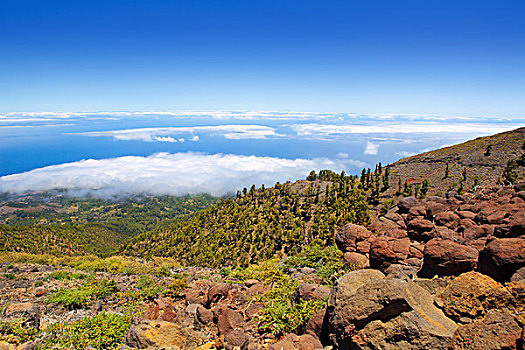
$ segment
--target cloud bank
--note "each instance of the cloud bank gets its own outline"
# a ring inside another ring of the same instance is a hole
[[[313,123],[292,125],[292,129],[296,132],[298,136],[309,137],[322,137],[353,134],[409,134],[422,133],[426,134],[431,133],[461,133],[474,132],[488,135],[511,130],[520,126],[519,124],[513,125],[508,125],[465,123],[442,123],[417,121],[411,122],[387,123],[374,122],[367,125],[353,125],[323,124]]]
[[[330,169],[335,171],[346,170],[352,166],[365,166],[362,162],[346,159],[338,159],[332,160],[324,158],[308,159],[292,159],[224,154],[205,154],[189,152],[172,154],[166,153],[158,153],[147,157],[129,156],[97,160],[91,159],[41,168],[22,173],[0,177],[0,192],[17,193],[66,189],[71,195],[83,195],[88,194],[103,197],[130,195],[135,194],[168,195],[179,195],[207,193],[218,196],[229,194],[252,184],[272,186],[277,181],[281,182],[304,178],[311,170]]]
[[[189,139],[192,141],[198,141],[199,137],[194,134],[201,133],[215,135],[219,135],[227,139],[235,140],[242,139],[265,139],[271,137],[280,137],[284,136],[275,132],[274,128],[262,125],[217,125],[213,126],[174,127],[146,128],[141,128],[118,130],[78,133],[77,135],[96,137],[112,137],[116,140],[132,140],[150,142],[156,141],[163,142],[184,142],[183,138],[176,139],[172,136],[186,135],[190,135]]]

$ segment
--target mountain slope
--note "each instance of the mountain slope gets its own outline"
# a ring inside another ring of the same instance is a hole
[[[363,191],[357,188],[356,178],[352,176],[342,176],[326,171],[325,176],[311,181],[299,181],[294,183],[278,184],[273,188],[256,190],[255,187],[234,199],[224,199],[214,206],[190,217],[135,237],[120,250],[123,254],[149,257],[154,256],[169,256],[177,259],[182,263],[216,267],[228,265],[232,266],[245,265],[270,258],[277,254],[289,254],[298,252],[306,245],[315,240],[319,240],[325,245],[334,244],[335,229],[349,222],[367,224],[369,220],[368,207]]]
[[[503,173],[508,161],[517,160],[525,151],[525,127],[491,136],[478,138],[464,143],[443,148],[402,159],[390,165],[391,177],[391,188],[386,194],[391,195],[399,190],[399,182],[404,186],[405,181],[416,186],[421,186],[425,178],[429,181],[429,189],[428,194],[443,194],[448,190],[455,190],[472,191],[476,185],[478,188],[487,188],[503,182],[505,179]],[[519,166],[516,170],[518,179],[525,179],[525,168]]]

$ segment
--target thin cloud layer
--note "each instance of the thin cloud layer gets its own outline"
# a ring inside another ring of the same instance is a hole
[[[116,140],[132,140],[150,142],[156,141],[163,142],[176,142],[182,139],[176,139],[172,136],[186,135],[190,135],[189,139],[192,141],[199,141],[197,134],[202,133],[222,136],[227,139],[265,139],[271,137],[280,137],[284,136],[275,132],[274,128],[261,125],[216,125],[213,126],[177,127],[147,128],[142,128],[80,133],[77,135],[96,137],[112,137]]]
[[[223,154],[210,155],[191,152],[187,153],[159,153],[146,157],[130,156],[98,160],[91,159],[41,168],[22,173],[0,177],[0,192],[19,193],[65,189],[71,194],[78,195],[89,194],[102,197],[142,194],[160,195],[164,194],[179,195],[207,193],[218,196],[234,193],[243,187],[265,184],[271,186],[277,181],[281,182],[304,178],[311,170],[330,169],[336,171],[344,170],[352,166],[363,166],[364,163],[348,159],[340,159],[332,160],[324,158],[310,159],[291,159]]]
[[[388,123],[373,122],[367,125],[350,125],[328,124],[320,124],[316,123],[292,125],[292,129],[296,132],[298,136],[309,137],[322,137],[353,134],[409,134],[422,133],[426,134],[431,133],[460,133],[475,132],[487,135],[511,130],[520,126],[519,124],[515,125],[473,124],[475,123],[442,123],[418,121],[410,122]]]

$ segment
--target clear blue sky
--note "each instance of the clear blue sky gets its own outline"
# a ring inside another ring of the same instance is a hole
[[[423,113],[457,115],[523,116],[525,112],[525,0],[393,0],[387,1],[365,0],[324,1],[249,0],[187,1],[165,0],[81,0],[47,1],[1,0],[0,5],[0,112],[23,111],[163,110],[184,109],[262,109],[378,113]]]

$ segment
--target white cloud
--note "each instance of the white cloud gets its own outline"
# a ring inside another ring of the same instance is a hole
[[[324,137],[328,136],[352,134],[386,134],[401,133],[405,134],[420,133],[468,133],[472,132],[489,135],[514,129],[520,125],[488,124],[456,123],[457,124],[442,122],[444,123],[416,121],[418,122],[386,123],[372,123],[360,125],[352,125],[346,124],[342,125],[332,124],[320,124],[316,123],[304,124],[296,124],[291,126],[298,136]]]
[[[329,169],[336,171],[347,170],[351,167],[363,167],[364,163],[349,159],[330,160],[325,158],[309,159],[291,159],[223,154],[210,155],[190,152],[188,153],[159,153],[146,157],[130,156],[98,160],[91,159],[41,168],[22,173],[0,177],[0,192],[19,193],[31,191],[43,191],[55,189],[66,189],[73,194],[84,194],[88,193],[99,196],[107,196],[133,194],[151,194],[155,195],[166,194],[177,195],[207,193],[215,195],[225,195],[252,184],[272,186],[277,180],[281,182],[303,178],[312,170]]]
[[[367,141],[364,152],[364,154],[371,155],[378,155],[379,145],[378,143],[373,143],[369,141]]]
[[[271,137],[282,137],[283,135],[276,133],[274,128],[262,125],[215,125],[211,126],[177,127],[145,128],[140,128],[120,130],[101,131],[80,133],[76,135],[96,137],[112,137],[116,140],[134,140],[150,142],[155,141],[173,142],[177,140],[171,136],[175,135],[203,133],[222,136],[227,139],[265,139]],[[199,136],[194,134],[191,138],[192,141],[199,141]]]
[[[152,141],[167,142],[174,143],[179,141],[181,140],[177,140],[172,137],[168,136],[166,137],[158,136],[154,136],[153,138],[152,136]],[[182,141],[184,141],[183,138]]]

